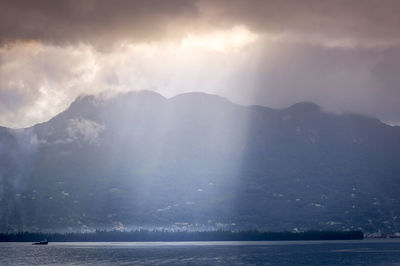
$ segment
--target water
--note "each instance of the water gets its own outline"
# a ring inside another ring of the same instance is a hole
[[[121,243],[90,242],[80,243],[51,243],[47,246],[33,246],[29,243],[0,243],[0,265],[400,265],[400,240],[363,240],[361,241],[306,241],[242,242],[171,242]]]

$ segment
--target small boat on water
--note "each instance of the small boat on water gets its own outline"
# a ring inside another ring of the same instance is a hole
[[[47,245],[48,243],[48,241],[46,240],[38,242],[31,243],[33,244],[31,245]]]

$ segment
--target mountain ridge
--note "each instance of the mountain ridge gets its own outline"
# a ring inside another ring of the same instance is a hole
[[[258,229],[271,231],[320,229],[325,230],[351,230],[400,232],[400,197],[395,188],[400,185],[398,159],[400,152],[400,127],[393,127],[380,122],[376,119],[357,115],[338,115],[325,112],[314,103],[299,103],[284,109],[272,109],[267,107],[238,105],[218,96],[201,93],[189,93],[168,99],[157,93],[148,91],[123,94],[115,97],[87,96],[78,98],[68,109],[46,122],[25,129],[0,131],[0,163],[4,166],[0,171],[0,231],[70,230],[81,231],[103,228],[116,229],[147,227],[162,227],[186,229]]]
[[[104,93],[94,94],[80,95],[63,111],[48,120],[28,127],[18,128],[10,128],[0,125],[0,128],[11,129],[11,130],[18,129],[28,129],[50,121],[72,108],[73,109],[78,105],[84,106],[88,104],[93,105],[100,105],[106,101],[112,101],[121,97],[131,97],[143,95],[150,95],[157,96],[160,100],[171,101],[175,101],[180,98],[200,96],[204,99],[206,97],[232,104],[236,106],[267,110],[276,112],[285,111],[307,111],[316,113],[319,112],[335,116],[360,118],[367,120],[373,120],[378,121],[386,126],[388,126],[400,129],[400,125],[391,125],[384,122],[378,118],[366,114],[351,112],[347,112],[339,114],[332,112],[324,111],[320,105],[310,101],[304,101],[295,103],[283,108],[273,108],[262,105],[243,105],[231,102],[231,101],[219,95],[196,91],[183,93],[168,98],[155,91],[147,90],[139,90],[137,91],[132,91],[125,93],[121,93],[110,95]]]

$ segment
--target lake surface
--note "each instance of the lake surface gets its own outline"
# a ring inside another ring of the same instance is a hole
[[[400,265],[400,240],[385,240],[337,241],[288,241],[236,242],[126,242],[119,243],[91,242],[80,242],[50,243],[46,246],[33,246],[29,243],[0,243],[0,265]]]

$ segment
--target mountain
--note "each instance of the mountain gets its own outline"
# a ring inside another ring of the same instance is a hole
[[[299,103],[285,109],[271,109],[266,107],[236,105],[221,97],[202,93],[187,93],[168,99],[154,92],[142,91],[119,95],[114,97],[92,96],[79,97],[64,111],[47,122],[23,129],[0,128],[0,231],[85,231],[97,228],[119,229],[159,227],[177,229],[256,229],[277,231],[288,230],[324,229],[335,230],[360,229],[366,232],[400,232],[400,128],[387,125],[374,118],[351,114],[338,115],[324,112],[314,103]]]

